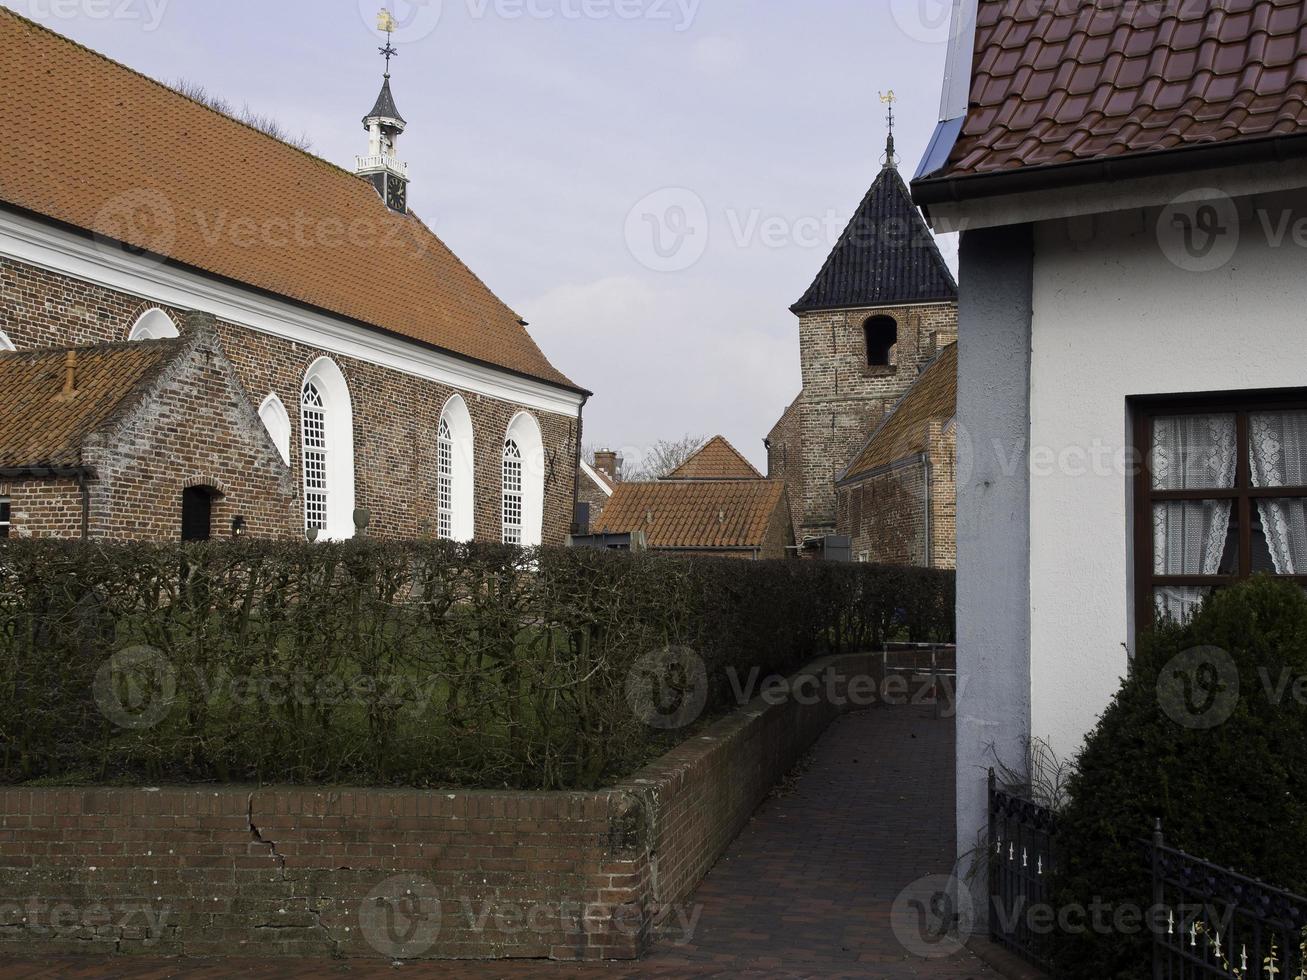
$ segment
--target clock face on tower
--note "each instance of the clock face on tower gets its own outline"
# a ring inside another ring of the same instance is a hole
[[[406,213],[406,182],[400,177],[393,175],[388,175],[386,183],[386,193],[385,197],[387,206],[396,212]]]

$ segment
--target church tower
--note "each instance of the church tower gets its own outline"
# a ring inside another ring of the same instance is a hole
[[[373,108],[362,121],[369,136],[368,155],[357,157],[356,173],[368,179],[374,186],[388,207],[401,214],[407,213],[407,193],[409,180],[407,164],[398,158],[397,141],[406,128],[406,122],[398,111],[391,89],[390,62],[398,53],[391,43],[391,35],[396,26],[390,11],[382,10],[378,22],[379,29],[386,31],[387,43],[380,50],[386,60],[386,68],[380,93]]]
[[[873,430],[895,406],[938,352],[957,339],[957,285],[897,168],[893,131],[893,92],[882,99],[891,103],[886,152],[881,170],[809,289],[791,309],[799,319],[803,390],[767,439],[771,477],[787,480],[798,542],[836,532],[836,484]]]

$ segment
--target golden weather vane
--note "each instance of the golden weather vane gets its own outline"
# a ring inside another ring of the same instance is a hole
[[[886,166],[894,167],[896,161],[893,129],[895,120],[894,107],[898,99],[893,89],[879,93],[881,103],[887,106],[888,127],[887,144],[885,162]]]
[[[391,42],[392,34],[398,29],[399,25],[388,8],[382,8],[378,14],[377,23],[378,30],[386,33],[386,45],[380,51],[386,59],[386,78],[390,78],[390,63],[392,58],[398,56],[398,52]]]

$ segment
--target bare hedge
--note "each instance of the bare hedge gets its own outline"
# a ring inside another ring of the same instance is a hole
[[[0,551],[0,783],[258,782],[587,789],[623,776],[685,734],[682,724],[735,705],[731,675],[788,673],[822,653],[869,647],[885,638],[950,640],[953,627],[953,579],[950,573],[872,566],[631,556],[593,551],[420,543],[133,545],[10,541]]]

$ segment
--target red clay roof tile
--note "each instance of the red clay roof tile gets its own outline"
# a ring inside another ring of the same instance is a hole
[[[784,498],[784,482],[756,479],[687,482],[619,483],[604,509],[595,529],[595,533],[625,533],[644,531],[650,549],[725,549],[762,547],[766,541],[769,524]]]
[[[664,479],[669,480],[707,480],[764,479],[763,475],[720,434],[711,439]]]
[[[0,7],[0,202],[162,255],[173,261],[469,358],[559,386],[575,386],[550,364],[516,316],[415,216],[390,212],[368,181],[201,105],[152,80]]]
[[[74,349],[74,395],[64,395],[68,349],[44,349],[28,352],[0,353],[0,391],[4,391],[5,410],[0,417],[0,469],[36,468],[74,468],[82,465],[81,450],[87,437],[105,423],[134,391],[179,352],[185,341],[175,339],[96,345]]]
[[[969,111],[946,163],[920,180],[1013,172],[1026,168],[1307,133],[1307,0],[1212,0],[1194,3],[1015,3],[1010,0],[979,0]]]

